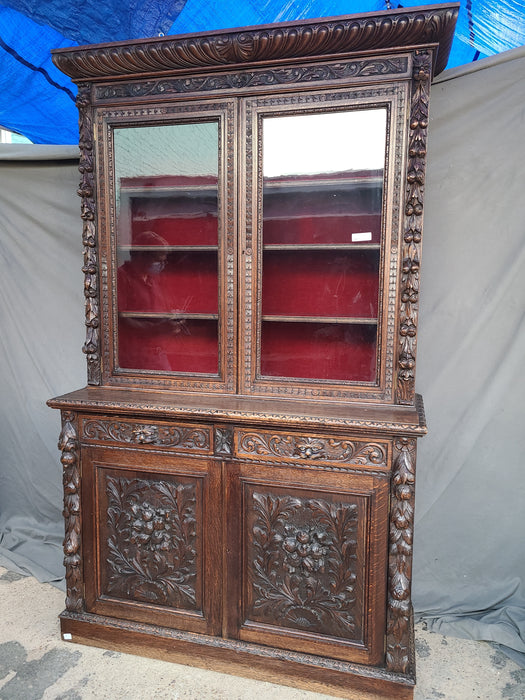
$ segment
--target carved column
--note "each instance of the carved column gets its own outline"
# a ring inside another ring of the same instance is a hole
[[[58,446],[62,453],[61,462],[63,466],[64,506],[63,514],[65,519],[64,560],[66,571],[66,584],[67,588],[66,603],[66,610],[74,612],[80,612],[84,610],[83,590],[82,583],[81,532],[80,473],[79,464],[79,447],[76,426],[76,414],[71,411],[62,411],[62,428],[59,440]]]
[[[83,221],[84,264],[82,269],[84,273],[85,314],[86,340],[82,351],[87,355],[88,375],[88,384],[101,385],[101,363],[99,321],[99,310],[100,306],[99,293],[96,230],[96,207],[94,177],[93,124],[91,101],[91,86],[87,84],[80,84],[77,99],[77,106],[79,110],[79,140],[80,156],[79,169],[81,176],[78,193],[81,198],[81,217]]]
[[[416,51],[414,55],[414,76],[410,121],[407,178],[407,196],[405,204],[405,223],[402,250],[402,267],[400,277],[400,295],[399,346],[397,392],[397,403],[412,405],[414,401],[416,350],[419,294],[419,279],[423,218],[423,204],[426,158],[426,151],[431,68],[431,55],[425,51]]]
[[[391,491],[388,578],[388,591],[386,661],[388,670],[399,673],[408,673],[412,662],[410,648],[412,606],[411,601],[411,592],[415,475],[416,440],[412,438],[397,438],[394,443],[394,458]]]

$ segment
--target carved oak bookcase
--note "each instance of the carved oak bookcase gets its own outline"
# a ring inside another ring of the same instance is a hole
[[[459,7],[455,4],[58,50],[54,54],[55,64],[79,85],[81,185],[87,337],[88,387],[48,402],[61,410],[67,600],[61,622],[64,638],[355,698],[410,698],[415,682],[411,586],[416,440],[426,432],[422,403],[414,388],[429,93],[431,77],[445,67]]]

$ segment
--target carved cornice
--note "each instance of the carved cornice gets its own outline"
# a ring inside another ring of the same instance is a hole
[[[416,441],[409,438],[398,438],[394,443],[394,462],[391,486],[388,589],[386,653],[386,663],[388,670],[398,673],[411,673],[411,660],[410,645],[412,608],[411,603],[411,590],[415,483],[415,463]]]
[[[76,428],[76,414],[71,411],[63,411],[62,416],[62,428],[57,448],[62,451],[61,460],[63,467],[64,500],[65,538],[63,543],[64,555],[64,565],[66,569],[66,584],[67,588],[66,609],[72,612],[80,612],[84,610],[81,544],[81,514],[80,491],[79,446]]]
[[[360,52],[421,45],[439,45],[435,74],[444,69],[450,50],[459,4],[453,3],[406,10],[405,9],[332,18],[220,31],[210,34],[194,34],[56,50],[53,54],[53,60],[59,69],[77,81],[82,80],[198,69],[229,66],[233,67],[270,61],[275,62],[298,58],[313,58],[325,56],[346,56]]]
[[[423,222],[423,210],[430,83],[431,57],[427,52],[416,52],[414,56],[414,74],[409,133],[406,201],[405,206],[405,225],[402,246],[402,257],[400,279],[399,351],[397,380],[397,402],[403,404],[412,404],[414,400],[416,352],[419,298],[419,276]]]
[[[79,169],[81,176],[78,193],[81,198],[81,217],[83,221],[83,230],[84,262],[83,267],[84,279],[86,341],[82,350],[87,355],[88,375],[88,384],[101,385],[100,329],[99,311],[100,307],[98,273],[97,241],[96,232],[96,208],[94,174],[93,133],[93,117],[90,99],[90,85],[81,85],[77,98],[77,105],[79,112],[79,142],[80,156]]]

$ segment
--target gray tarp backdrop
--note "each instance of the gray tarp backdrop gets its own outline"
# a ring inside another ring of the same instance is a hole
[[[525,234],[525,51],[524,47],[461,69],[448,70],[437,79],[432,94],[418,360],[417,388],[425,400],[430,435],[419,441],[413,595],[416,611],[441,632],[493,641],[525,654],[525,475],[524,366]],[[70,147],[2,147],[0,154],[0,340],[2,352],[0,370],[0,563],[54,582],[62,580],[61,469],[56,446],[59,430],[59,413],[45,407],[47,398],[84,386],[86,373],[81,347],[84,341],[81,224],[79,217],[77,150]]]

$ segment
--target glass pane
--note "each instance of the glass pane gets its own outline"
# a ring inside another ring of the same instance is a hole
[[[386,108],[315,114],[268,117],[263,120],[263,261],[262,266],[261,375],[325,380],[375,382],[377,373],[376,357],[379,298],[379,273],[383,187],[386,140]]]
[[[118,305],[118,363],[121,368],[190,373],[218,374],[218,122],[200,122],[115,129],[114,135],[118,253],[117,291]]]

